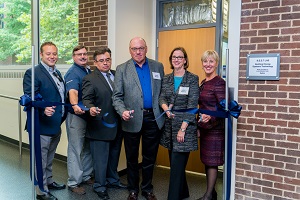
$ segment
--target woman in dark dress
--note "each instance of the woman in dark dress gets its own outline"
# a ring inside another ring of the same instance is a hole
[[[169,57],[169,61],[173,70],[173,72],[164,76],[162,86],[159,103],[163,110],[166,111],[166,118],[164,130],[161,139],[160,144],[169,150],[170,166],[170,178],[168,196],[168,200],[181,200],[189,197],[189,191],[186,179],[185,169],[189,156],[190,152],[198,149],[197,128],[197,122],[194,114],[174,111],[175,112],[167,111],[171,108],[174,110],[193,108],[197,108],[199,93],[199,80],[198,76],[188,71],[187,72],[188,64],[188,57],[186,52],[183,47],[176,47],[171,53]]]
[[[204,114],[199,114],[198,127],[198,137],[200,134],[200,157],[202,162],[205,166],[207,186],[205,195],[199,200],[217,200],[217,194],[215,190],[215,185],[217,178],[218,171],[218,167],[224,164],[225,133],[225,126],[224,119]],[[201,59],[203,67],[202,67],[205,73],[205,79],[201,82],[200,87],[200,93],[198,102],[200,109],[215,111],[216,110],[216,106],[221,100],[225,98],[225,81],[216,73],[218,66],[219,57],[216,51],[209,51],[205,51]]]

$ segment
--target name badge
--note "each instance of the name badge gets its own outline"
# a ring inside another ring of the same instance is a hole
[[[154,79],[161,80],[160,73],[154,72],[152,72],[153,78]]]
[[[189,89],[189,87],[179,87],[179,94],[186,95],[188,95]]]

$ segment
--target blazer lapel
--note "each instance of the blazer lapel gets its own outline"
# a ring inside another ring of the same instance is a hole
[[[59,89],[56,83],[53,79],[51,75],[49,73],[42,64],[41,66],[40,66],[43,73],[48,77],[51,82],[55,87],[58,92],[59,92]]]
[[[127,65],[129,73],[132,75],[134,80],[138,86],[141,91],[142,91],[141,85],[139,80],[138,75],[136,71],[134,63],[132,59],[128,62],[128,63]]]
[[[96,75],[100,78],[100,79],[108,91],[109,90],[112,94],[112,91],[108,83],[105,78],[101,72],[97,67],[95,70]]]

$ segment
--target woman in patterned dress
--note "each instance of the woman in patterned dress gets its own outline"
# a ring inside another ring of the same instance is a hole
[[[217,200],[217,194],[215,190],[215,185],[217,178],[218,171],[218,167],[224,164],[225,133],[225,126],[224,119],[200,113],[198,123],[198,137],[200,134],[200,157],[202,162],[205,166],[206,177],[207,185],[206,192],[200,200]],[[200,89],[199,88],[200,93],[198,102],[200,109],[215,111],[217,105],[221,100],[225,98],[225,81],[221,77],[217,75],[217,71],[219,59],[218,52],[209,50],[205,51],[201,59],[203,67],[202,67],[205,73],[205,79],[201,82]]]
[[[189,197],[189,191],[186,179],[185,170],[187,162],[189,157],[190,151],[194,151],[198,149],[197,128],[197,122],[194,114],[181,112],[176,112],[175,110],[193,108],[197,108],[199,93],[199,80],[198,76],[187,71],[188,65],[188,57],[184,47],[177,47],[170,53],[169,60],[173,72],[164,76],[162,86],[159,103],[163,110],[166,111],[166,116],[164,131],[161,138],[160,144],[169,150],[170,168],[170,178],[168,196],[168,200],[181,200]],[[174,111],[167,111],[172,108]]]

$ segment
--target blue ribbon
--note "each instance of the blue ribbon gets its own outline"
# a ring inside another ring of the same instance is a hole
[[[217,107],[216,111],[205,110],[201,109],[193,108],[189,109],[173,110],[174,111],[181,112],[185,112],[195,114],[201,113],[221,118],[228,118],[228,143],[227,147],[228,157],[227,170],[226,168],[227,178],[227,198],[225,199],[230,199],[231,178],[232,156],[232,120],[231,116],[237,119],[239,116],[242,109],[242,105],[241,107],[236,101],[232,100],[228,105],[228,110],[225,109],[226,101],[225,99],[224,99],[220,101],[220,102],[217,106]]]
[[[35,156],[36,170],[35,169],[36,176],[35,176],[31,173],[32,171],[31,169],[30,172],[31,179],[35,180],[34,181],[34,184],[39,186],[39,189],[44,192],[43,179],[42,161],[41,152],[40,134],[39,117],[38,108],[43,108],[42,103],[42,96],[39,94],[36,95],[35,98],[36,101],[32,101],[29,95],[25,94],[26,95],[21,96],[19,102],[21,106],[24,106],[24,111],[26,111],[27,115],[27,130],[29,135],[30,153],[30,170],[33,166],[31,165],[32,161],[32,156],[31,152],[34,151],[35,152]],[[31,116],[32,116],[31,109],[33,106],[34,108],[34,133],[32,133],[32,129]],[[34,141],[35,144],[33,148],[32,146],[32,134],[35,134]]]
[[[117,123],[115,119],[114,123],[107,123],[105,120],[105,119],[109,114],[110,113],[105,113],[102,117],[102,119],[101,120],[103,125],[109,128],[113,128],[117,126]]]
[[[58,102],[48,102],[43,100],[42,96],[39,93],[35,95],[35,101],[32,101],[31,97],[27,94],[25,94],[21,96],[19,102],[21,106],[24,106],[24,110],[27,114],[27,130],[29,135],[30,153],[30,161],[32,161],[31,152],[34,150],[35,154],[36,170],[36,176],[31,175],[31,169],[30,172],[31,180],[34,176],[34,184],[39,186],[40,190],[46,192],[44,191],[43,182],[43,175],[42,164],[41,149],[40,134],[39,115],[38,108],[43,108],[60,105],[68,107],[72,107],[74,105]],[[32,117],[31,108],[34,107],[34,132],[33,134],[35,135],[34,140],[35,146],[34,144],[34,149],[32,147],[31,134],[32,136],[32,123],[31,121]],[[110,123],[105,122],[105,118],[108,114],[109,113],[105,113],[102,118],[102,121],[103,125],[109,128],[113,128],[113,127],[117,126],[116,120],[115,122],[110,124]],[[77,105],[83,110],[88,112],[89,108],[85,107],[81,101]],[[33,165],[29,167],[32,169]]]

